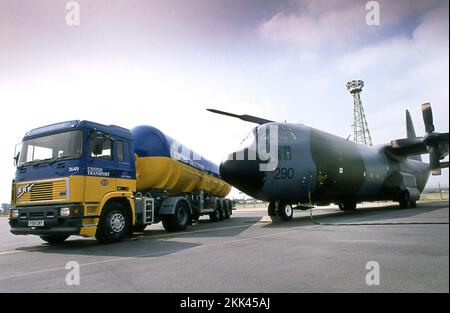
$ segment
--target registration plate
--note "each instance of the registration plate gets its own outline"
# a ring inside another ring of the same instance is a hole
[[[28,221],[28,226],[31,227],[44,226],[44,220],[32,220]]]

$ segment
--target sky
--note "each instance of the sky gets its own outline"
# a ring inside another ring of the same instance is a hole
[[[367,1],[351,0],[230,0],[226,1],[206,0],[79,0],[79,25],[68,25],[65,18],[73,12],[65,8],[69,0],[0,0],[0,133],[2,145],[0,149],[0,202],[9,202],[10,186],[15,170],[12,159],[15,147],[28,129],[65,120],[84,119],[131,128],[138,125],[153,125],[217,163],[236,147],[254,125],[209,113],[205,108],[214,108],[242,114],[251,114],[278,121],[298,122],[347,138],[352,132],[353,107],[352,98],[345,87],[348,80],[361,79],[365,82],[362,99],[374,144],[381,144],[406,136],[405,109],[410,109],[418,135],[424,135],[420,104],[431,101],[437,131],[449,132],[449,5],[447,0],[416,1],[412,0],[379,1],[380,25],[366,24]],[[444,170],[444,175],[430,178],[429,185],[448,184],[448,170]]]

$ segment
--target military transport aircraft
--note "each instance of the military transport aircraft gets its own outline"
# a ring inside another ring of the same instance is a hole
[[[431,172],[435,175],[441,175],[441,168],[448,168],[448,162],[441,161],[448,155],[449,141],[449,133],[435,133],[431,106],[428,102],[421,106],[426,133],[425,137],[416,137],[410,113],[406,111],[407,138],[394,140],[389,144],[371,147],[353,142],[301,124],[277,123],[273,121],[249,115],[239,115],[212,109],[208,111],[241,119],[245,121],[259,124],[245,140],[244,146],[239,150],[229,155],[220,165],[220,174],[225,181],[252,197],[269,202],[268,212],[271,217],[277,216],[289,221],[293,214],[293,209],[319,205],[337,204],[341,210],[355,210],[358,203],[365,201],[392,200],[399,202],[401,207],[414,207],[424,188]],[[264,141],[266,151],[270,145],[270,136],[263,140],[259,133],[266,132],[269,126],[277,128],[276,143],[278,159],[276,166],[268,170],[261,170],[263,164],[271,162],[270,158],[264,159],[258,154],[259,147]],[[422,162],[421,154],[430,154],[430,164]]]

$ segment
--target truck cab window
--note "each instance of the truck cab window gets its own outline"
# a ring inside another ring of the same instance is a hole
[[[96,158],[98,158],[108,160],[112,160],[112,143],[111,139],[109,139],[105,138],[103,144],[102,148],[102,152],[99,154],[95,154],[94,151],[95,150],[94,146],[94,142],[92,139],[90,142],[90,153],[91,157]]]
[[[124,142],[120,141],[117,141],[117,159],[119,162],[123,162],[125,158],[124,157]]]

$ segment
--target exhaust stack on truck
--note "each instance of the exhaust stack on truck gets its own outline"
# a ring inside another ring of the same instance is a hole
[[[218,166],[199,155],[152,126],[139,126],[131,130],[113,125],[108,126],[86,121],[70,121],[33,129],[24,136],[20,151],[15,156],[17,169],[12,188],[12,200],[13,208],[10,212],[11,233],[18,235],[38,235],[49,243],[60,243],[71,235],[94,236],[102,243],[118,242],[133,231],[142,232],[146,226],[162,221],[164,228],[169,231],[181,231],[203,215],[208,215],[212,222],[228,218],[232,215],[233,203],[226,198],[232,187],[220,178]]]

